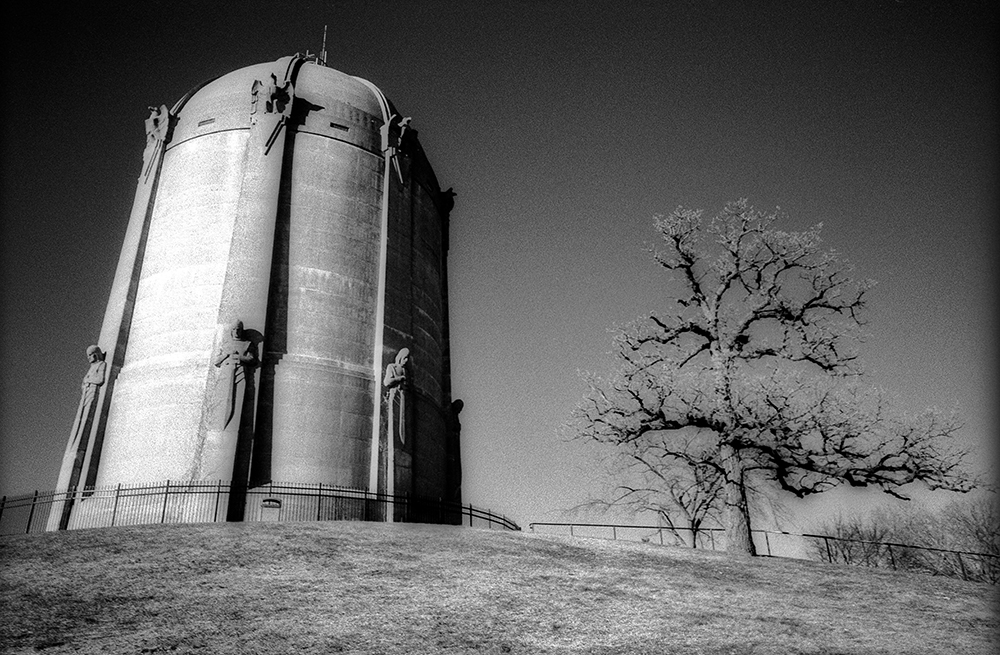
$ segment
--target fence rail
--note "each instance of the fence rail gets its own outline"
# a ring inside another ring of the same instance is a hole
[[[513,520],[485,509],[441,500],[402,495],[390,495],[325,484],[270,483],[253,487],[221,481],[168,481],[160,483],[129,485],[87,489],[81,492],[41,492],[0,498],[0,535],[23,534],[51,530],[161,523],[221,522],[233,519],[232,508],[239,507],[239,520],[251,522],[289,521],[358,520],[448,524],[515,530],[521,529]]]
[[[993,584],[1000,584],[1000,555],[895,542],[884,542],[824,535],[803,534],[802,537],[814,540],[815,546],[814,550],[822,561],[860,565],[876,568],[890,568],[895,570],[920,571],[968,580],[986,582]]]
[[[826,535],[768,530],[751,530],[758,551],[769,556],[780,556],[909,571],[915,571],[995,584],[1000,583],[1000,555],[892,542],[878,542]],[[532,533],[556,528],[558,532],[572,536],[604,538],[718,550],[725,548],[725,530],[721,528],[701,528],[695,531],[682,527],[672,528],[648,525],[533,522],[527,527]]]

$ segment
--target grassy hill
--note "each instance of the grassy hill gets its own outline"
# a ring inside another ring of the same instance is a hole
[[[950,579],[783,559],[732,560],[723,554],[651,545],[438,526],[328,522],[320,523],[163,525],[75,531],[0,538],[0,645],[5,653],[591,653],[780,654],[992,653],[998,628],[995,587]]]

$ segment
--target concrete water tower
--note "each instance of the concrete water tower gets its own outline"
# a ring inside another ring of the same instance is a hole
[[[382,493],[461,502],[457,412],[462,404],[451,399],[447,279],[448,219],[455,194],[441,189],[412,126],[373,84],[327,67],[319,57],[298,55],[241,69],[198,86],[171,107],[152,108],[146,123],[147,140],[135,198],[92,367],[102,369],[104,378],[85,390],[60,474],[58,491],[82,491],[90,487],[219,480],[252,487],[268,482],[333,485]],[[51,512],[49,529],[87,524],[79,509],[89,501],[82,495]],[[231,501],[227,517],[239,521],[243,508]]]

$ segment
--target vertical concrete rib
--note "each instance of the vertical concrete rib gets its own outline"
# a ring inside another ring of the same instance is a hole
[[[382,146],[385,157],[383,177],[378,282],[373,360],[374,364],[374,389],[369,480],[369,491],[374,493],[378,492],[378,454],[381,420],[381,408],[384,328],[385,318],[386,273],[387,259],[389,197],[391,177],[391,151],[388,146],[388,129]],[[356,77],[354,78],[368,87],[377,98],[382,110],[384,125],[389,125],[390,115],[388,102],[381,90],[369,81]],[[387,471],[387,493],[391,489],[392,471]],[[392,510],[387,513],[387,520],[392,521]]]
[[[248,110],[253,112],[249,136],[244,154],[243,176],[216,325],[217,343],[226,338],[231,325],[242,321],[247,339],[258,352],[266,332],[265,324],[270,290],[271,266],[285,147],[289,130],[288,122],[294,97],[293,79],[295,58],[276,61],[273,85],[267,79],[247,89]],[[214,425],[211,420],[212,404],[218,400],[213,393],[230,382],[223,381],[218,385],[209,384],[203,408],[197,443],[198,452],[192,463],[191,479],[229,479],[239,486],[247,482],[250,450],[252,446],[254,410],[259,380],[259,366],[244,369],[244,391],[248,399],[225,426]],[[232,498],[230,518],[242,513],[241,504]],[[209,372],[210,377],[225,376],[227,371],[213,367]]]
[[[148,231],[166,148],[170,138],[170,122],[175,114],[164,109],[167,126],[161,136],[149,134],[135,196],[105,314],[98,343],[103,350],[108,367],[105,383],[99,388],[95,414],[89,429],[75,449],[73,443],[68,444],[56,488],[57,492],[77,492],[82,477],[84,490],[95,483],[105,429],[113,395],[113,389],[124,360]],[[71,499],[64,503],[60,500],[50,513],[47,530],[66,529],[73,504]]]

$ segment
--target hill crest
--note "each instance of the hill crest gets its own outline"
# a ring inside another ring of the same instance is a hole
[[[201,653],[739,653],[991,653],[998,628],[994,587],[943,578],[784,559],[732,559],[720,553],[633,543],[444,526],[347,522],[152,525],[0,537],[0,588],[6,601],[0,613],[0,643],[8,653],[196,652]]]

